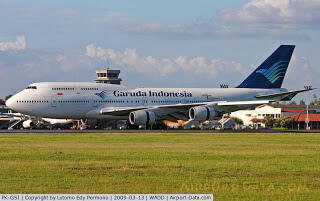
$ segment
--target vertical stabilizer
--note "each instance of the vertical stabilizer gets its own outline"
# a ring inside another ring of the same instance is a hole
[[[282,83],[284,78],[295,46],[293,45],[281,45],[278,49],[271,54],[261,65],[242,82],[237,88],[281,88]]]

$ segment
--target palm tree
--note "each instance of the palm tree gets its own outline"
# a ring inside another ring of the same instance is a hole
[[[272,128],[274,123],[274,119],[270,116],[266,116],[268,117],[264,117],[264,119],[262,121],[263,124],[265,124],[265,127],[270,128]]]

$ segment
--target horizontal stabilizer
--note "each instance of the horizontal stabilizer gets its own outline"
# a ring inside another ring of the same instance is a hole
[[[241,101],[225,102],[219,102],[218,101],[217,106],[233,106],[248,105],[256,105],[267,104],[271,102],[268,100],[255,100],[253,101]]]
[[[264,95],[256,96],[256,98],[260,99],[271,100],[288,101],[292,100],[293,97],[299,93],[312,90],[313,90],[317,88],[312,88],[310,89],[306,89],[293,91],[277,93],[273,94]]]

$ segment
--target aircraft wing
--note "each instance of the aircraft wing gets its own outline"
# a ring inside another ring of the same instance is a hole
[[[291,99],[299,93],[312,90],[313,90],[317,88],[313,88],[309,89],[306,89],[293,91],[277,93],[273,94],[261,95],[255,97],[258,99],[263,99],[268,100],[272,99],[273,100],[288,101],[293,100]]]
[[[166,109],[173,110],[171,109],[188,110],[190,107],[202,105],[206,105],[208,103],[206,102],[201,102],[203,103],[184,104],[165,105],[153,106],[146,106],[128,107],[107,107],[100,110],[100,113],[103,115],[109,115],[122,116],[129,115],[129,113],[135,111],[140,110],[144,110],[146,109],[151,110]]]
[[[130,112],[139,110],[148,109],[148,107],[144,107],[138,106],[140,107],[106,107],[100,110],[100,114],[105,115],[124,116],[129,115]]]
[[[212,107],[219,113],[230,112],[241,109],[254,107],[259,105],[266,104],[273,101],[267,100],[255,100],[253,101],[236,101],[210,102],[192,103],[182,104],[166,105],[150,106],[128,107],[107,107],[100,110],[100,114],[103,115],[126,116],[128,116],[131,112],[139,110],[146,110],[154,112],[157,116],[164,119],[173,120],[177,120],[179,119],[184,120],[188,120],[188,111],[191,107],[200,106],[204,105]]]

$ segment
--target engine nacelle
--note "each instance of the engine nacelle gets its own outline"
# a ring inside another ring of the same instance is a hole
[[[193,120],[202,121],[209,120],[213,120],[213,119],[216,115],[216,113],[213,107],[203,106],[197,106],[189,109],[189,118]]]
[[[129,115],[129,122],[133,125],[151,125],[155,124],[156,120],[156,116],[154,112],[147,111],[143,110],[140,110],[132,112]]]
[[[27,128],[25,129],[30,128],[34,126],[34,122],[33,124],[32,120],[25,120],[25,122],[24,120],[22,124],[23,128]]]

